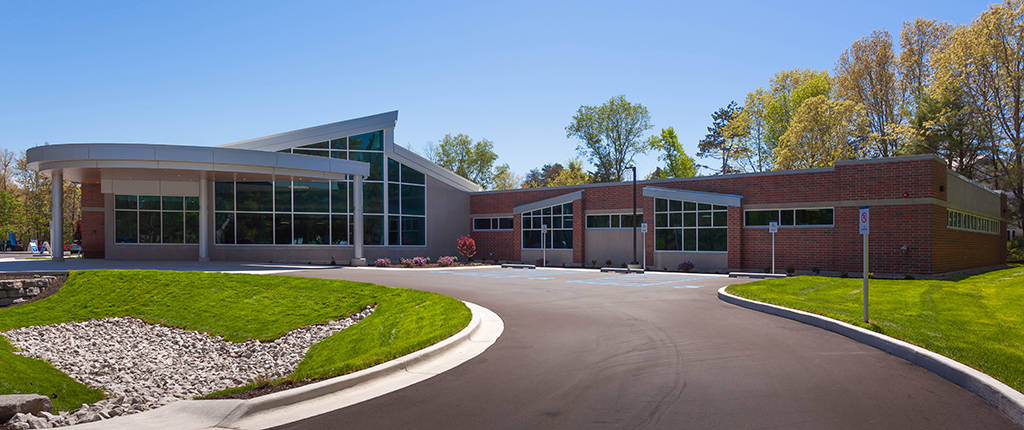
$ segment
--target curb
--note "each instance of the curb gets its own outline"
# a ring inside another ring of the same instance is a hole
[[[391,375],[405,370],[412,365],[422,362],[451,350],[471,340],[471,336],[482,328],[480,311],[473,311],[470,323],[462,330],[454,335],[428,347],[384,363],[379,364],[363,370],[303,386],[247,400],[240,404],[219,422],[216,427],[233,428],[235,424],[247,417],[274,409],[288,406],[338,392],[362,383]],[[477,305],[468,302],[464,302],[472,311]]]
[[[1024,395],[992,377],[957,361],[909,343],[843,322],[819,315],[742,298],[726,292],[726,286],[718,289],[718,298],[728,303],[753,310],[790,319],[827,330],[847,337],[853,340],[878,349],[907,361],[933,373],[969,391],[1000,411],[1016,424],[1024,429]]]

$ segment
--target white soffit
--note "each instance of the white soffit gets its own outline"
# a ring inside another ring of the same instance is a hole
[[[219,147],[243,149],[251,149],[272,152],[288,148],[326,141],[332,139],[381,130],[393,129],[397,123],[398,111],[392,111],[375,115],[327,124],[253,139],[223,145]]]
[[[648,197],[678,200],[682,200],[730,206],[740,206],[742,197],[743,196],[683,190],[646,186],[643,189],[643,196]]]
[[[40,172],[47,172],[57,169],[101,169],[105,170],[128,169],[171,170],[222,173],[247,173],[280,176],[290,176],[342,180],[348,175],[369,176],[369,163],[302,155],[228,148],[142,144],[61,144],[36,147],[26,150],[26,157],[30,168]]]
[[[577,191],[562,195],[534,202],[518,206],[513,209],[513,214],[519,214],[550,206],[572,202],[576,200],[582,199],[583,190],[577,190]]]

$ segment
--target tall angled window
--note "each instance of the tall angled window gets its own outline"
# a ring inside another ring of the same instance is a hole
[[[706,203],[666,199],[655,199],[655,251],[728,252],[728,206]]]
[[[543,248],[550,249],[573,249],[573,232],[574,220],[572,206],[572,202],[563,204],[546,207],[522,214],[522,249],[542,249],[542,236],[545,241]],[[547,235],[541,234],[545,224],[547,228]]]

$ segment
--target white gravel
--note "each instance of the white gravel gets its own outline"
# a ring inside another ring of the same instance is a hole
[[[91,406],[85,405],[78,411],[49,418],[50,425],[66,425],[85,421],[74,417],[95,415],[103,418],[150,409],[181,399],[197,397],[224,389],[244,385],[259,379],[280,378],[292,373],[312,345],[356,323],[372,313],[374,308],[369,307],[350,318],[296,329],[273,341],[264,343],[252,340],[241,343],[232,343],[206,333],[146,323],[138,319],[126,317],[20,328],[2,333],[20,350],[20,355],[44,360],[63,372],[89,386],[103,389],[108,395],[108,399]]]

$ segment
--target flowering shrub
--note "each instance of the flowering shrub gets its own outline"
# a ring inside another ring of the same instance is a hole
[[[377,267],[386,267],[390,265],[391,265],[391,263],[390,259],[386,258],[380,258],[375,261],[374,264]]]
[[[422,257],[414,257],[412,260],[413,265],[421,267],[425,265],[430,261],[429,257],[426,258]]]
[[[403,267],[413,267],[413,263],[414,264],[412,259],[406,259],[402,258],[401,257],[400,262]]]
[[[690,261],[686,261],[684,262],[679,264],[678,266],[678,270],[684,272],[689,272],[696,266]]]
[[[459,258],[452,256],[442,256],[437,261],[437,265],[441,267],[446,267],[455,266]]]
[[[467,236],[461,236],[457,241],[457,248],[460,254],[465,257],[469,261],[475,255],[476,251],[475,241],[471,238]]]

